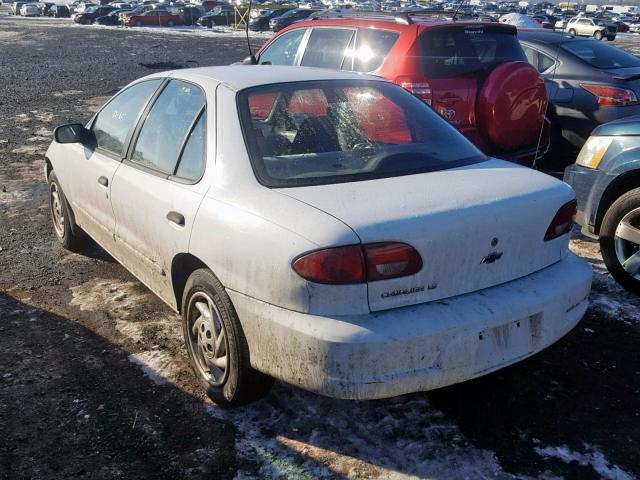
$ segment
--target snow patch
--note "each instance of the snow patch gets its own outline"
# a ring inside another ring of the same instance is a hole
[[[175,379],[179,371],[176,365],[175,359],[168,352],[160,350],[149,350],[127,356],[129,361],[141,367],[142,371],[156,384],[159,385],[171,382]]]
[[[473,478],[509,479],[518,478],[503,471],[493,452],[476,448],[463,436],[456,425],[446,418],[442,412],[431,408],[424,394],[409,395],[388,400],[353,402],[332,399],[315,395],[292,387],[278,384],[267,398],[238,410],[223,410],[214,405],[207,406],[208,411],[214,418],[232,422],[241,433],[236,440],[236,450],[239,457],[259,465],[259,471],[255,477],[244,471],[238,473],[237,479],[310,478],[381,478],[394,480],[424,478],[468,479]]]
[[[71,287],[72,295],[71,305],[79,307],[82,311],[108,311],[114,316],[121,319],[129,316],[132,310],[139,306],[140,303],[148,300],[150,294],[142,289],[138,283],[133,281],[126,282],[109,279],[93,279],[81,285]]]
[[[566,463],[576,462],[582,466],[590,466],[599,475],[604,479],[609,480],[634,480],[636,477],[617,466],[610,463],[605,457],[603,453],[596,448],[585,443],[586,453],[580,453],[569,449],[566,445],[558,446],[534,447],[535,452],[539,455],[545,458],[556,458]]]

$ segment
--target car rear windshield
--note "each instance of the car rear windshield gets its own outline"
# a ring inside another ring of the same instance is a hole
[[[594,67],[601,69],[609,69],[635,67],[640,67],[640,59],[626,52],[621,49],[604,44],[595,40],[586,39],[567,42],[563,43],[561,47]]]
[[[285,83],[247,89],[238,94],[238,105],[244,134],[254,170],[259,181],[269,187],[302,186],[346,182],[413,174],[446,169],[486,160],[485,156],[456,130],[417,98],[399,87],[382,81],[355,80],[351,81],[329,80],[324,81]]]
[[[516,37],[515,32],[506,29],[480,25],[469,25],[471,26],[429,30],[422,35],[421,42],[424,74],[429,78],[449,78],[480,73],[488,71],[498,64],[510,61],[526,61],[525,55]]]

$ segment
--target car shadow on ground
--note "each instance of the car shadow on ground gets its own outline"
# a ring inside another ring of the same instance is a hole
[[[0,432],[0,478],[79,478],[104,479],[117,477],[154,479],[199,478],[232,478],[236,470],[233,426],[223,421],[216,421],[201,408],[200,400],[169,384],[156,385],[135,365],[128,361],[128,353],[79,324],[68,319],[27,305],[8,295],[0,293]]]

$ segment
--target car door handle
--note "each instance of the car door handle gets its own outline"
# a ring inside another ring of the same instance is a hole
[[[103,186],[106,187],[108,186],[108,181],[107,177],[103,176],[100,176],[98,179],[98,183]]]
[[[185,224],[185,217],[181,214],[177,212],[173,211],[170,211],[166,216],[167,220],[170,222],[175,224],[179,226],[184,226]]]

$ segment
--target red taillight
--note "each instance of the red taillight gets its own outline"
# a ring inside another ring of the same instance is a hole
[[[571,231],[577,210],[577,201],[574,199],[567,203],[560,208],[554,217],[545,234],[544,241],[548,241],[561,236]]]
[[[293,262],[293,268],[299,275],[308,280],[317,283],[344,284],[363,283],[367,281],[375,281],[396,278],[417,273],[422,267],[422,260],[418,252],[412,247],[403,243],[389,242],[331,248],[320,250],[303,255]]]
[[[430,106],[432,103],[432,91],[431,86],[427,79],[423,78],[399,77],[394,82],[399,85],[422,100]]]
[[[627,89],[615,87],[597,85],[581,84],[581,87],[598,98],[598,105],[609,106],[619,106],[634,105],[638,104],[638,100],[634,91]]]
[[[387,243],[376,243],[363,246],[366,261],[367,281],[373,281],[394,278],[410,275],[418,272],[422,267],[422,260],[418,252],[412,247],[406,244],[389,242]]]
[[[330,248],[316,251],[302,256],[295,260],[293,264],[293,268],[299,275],[308,280],[319,283],[343,284],[354,283],[361,283],[365,281],[365,273],[364,258],[362,250],[360,246],[348,246],[344,247]]]

